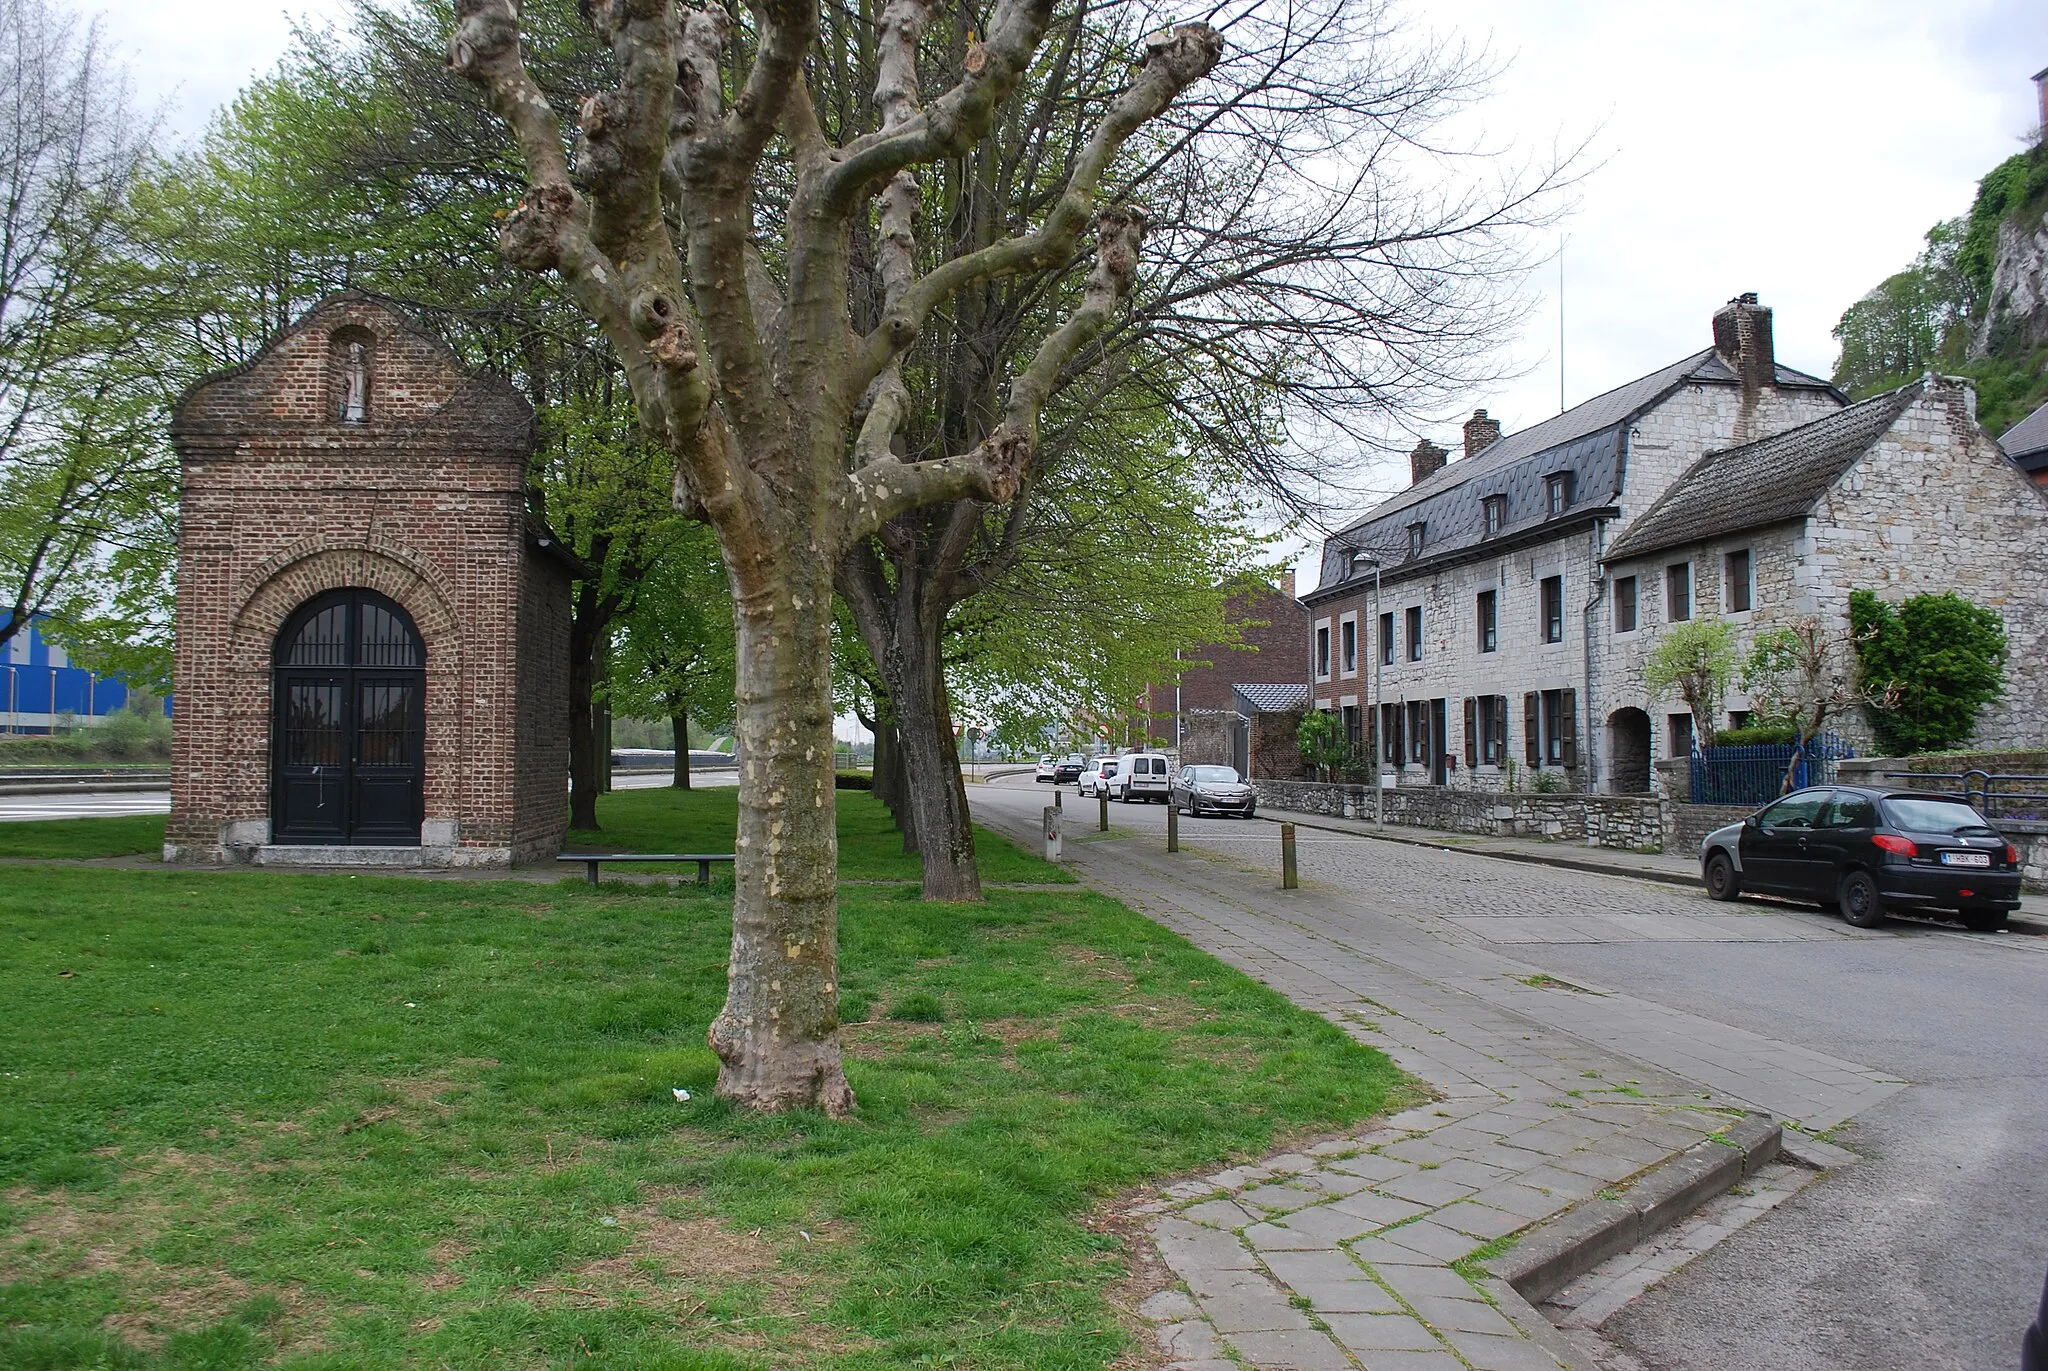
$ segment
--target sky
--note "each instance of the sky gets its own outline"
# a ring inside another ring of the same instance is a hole
[[[1471,135],[1497,146],[1539,151],[1591,137],[1594,168],[1527,288],[1531,306],[1501,356],[1518,378],[1451,401],[1430,437],[1456,452],[1460,419],[1480,406],[1514,432],[1557,411],[1561,370],[1566,402],[1576,403],[1707,346],[1713,309],[1746,290],[1773,308],[1779,360],[1820,376],[1831,372],[1836,350],[1829,332],[1845,307],[1914,257],[1929,226],[1968,208],[1977,178],[2022,146],[2038,109],[2030,76],[2048,65],[2048,4],[2035,0],[1723,0],[1712,6],[1609,0],[1412,0],[1412,26],[1484,45],[1503,67],[1490,96],[1466,115]],[[281,5],[266,0],[85,0],[85,11],[105,14],[110,38],[133,62],[137,94],[163,111],[173,137],[195,135],[213,110],[284,51],[294,16],[318,23],[342,13],[336,0]],[[1400,461],[1375,470],[1365,483],[1389,490],[1406,481]],[[1312,549],[1302,543],[1304,589],[1314,582]],[[1555,247],[1563,246],[1563,340]]]

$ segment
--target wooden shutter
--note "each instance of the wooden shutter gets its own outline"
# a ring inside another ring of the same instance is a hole
[[[1527,764],[1532,767],[1539,767],[1542,762],[1539,718],[1540,696],[1538,692],[1527,692],[1524,696],[1525,740],[1525,752]]]
[[[1475,697],[1466,697],[1464,701],[1464,746],[1465,764],[1468,770],[1478,766],[1477,701]]]
[[[1393,725],[1392,734],[1394,745],[1394,763],[1397,767],[1407,764],[1406,747],[1405,708],[1399,704],[1389,707],[1393,712]]]
[[[1567,767],[1576,767],[1578,763],[1576,736],[1576,690],[1567,689],[1560,692],[1559,724],[1562,764]]]
[[[1492,722],[1494,748],[1493,753],[1496,764],[1504,764],[1507,758],[1508,732],[1507,714],[1508,696],[1496,696],[1494,704]]]

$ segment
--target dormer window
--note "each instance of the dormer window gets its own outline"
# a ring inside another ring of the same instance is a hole
[[[1503,494],[1484,497],[1482,501],[1485,535],[1490,536],[1498,534],[1504,529],[1507,519],[1507,497]]]
[[[1408,555],[1411,559],[1421,555],[1425,544],[1426,526],[1426,521],[1413,523],[1408,526]]]
[[[1546,502],[1548,515],[1556,516],[1565,512],[1570,504],[1572,496],[1572,475],[1568,471],[1551,475],[1546,478]]]

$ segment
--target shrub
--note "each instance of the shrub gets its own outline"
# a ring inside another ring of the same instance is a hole
[[[1711,745],[1715,747],[1735,747],[1785,745],[1795,743],[1797,735],[1793,727],[1785,725],[1754,725],[1742,728],[1719,730],[1712,735]]]
[[[863,772],[845,771],[836,771],[835,776],[835,789],[847,790],[873,791],[873,774]]]
[[[1850,615],[1860,666],[1868,686],[1895,694],[1896,704],[1868,709],[1880,746],[1891,755],[1939,751],[1970,739],[1981,709],[2004,693],[2007,641],[2002,617],[1951,592],[1915,595],[1894,607],[1865,589],[1850,595]]]
[[[1559,772],[1552,770],[1538,770],[1534,774],[1530,788],[1536,793],[1549,794],[1565,793],[1570,788],[1567,779]]]

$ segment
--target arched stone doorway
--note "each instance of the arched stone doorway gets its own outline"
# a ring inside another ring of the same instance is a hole
[[[321,594],[294,611],[276,639],[274,658],[271,835],[275,844],[418,845],[423,807],[426,661],[420,634],[409,615],[394,602],[370,590],[346,589]]]
[[[1608,723],[1608,751],[1612,792],[1619,794],[1648,794],[1652,788],[1652,755],[1651,720],[1644,710],[1625,706],[1611,714]]]

